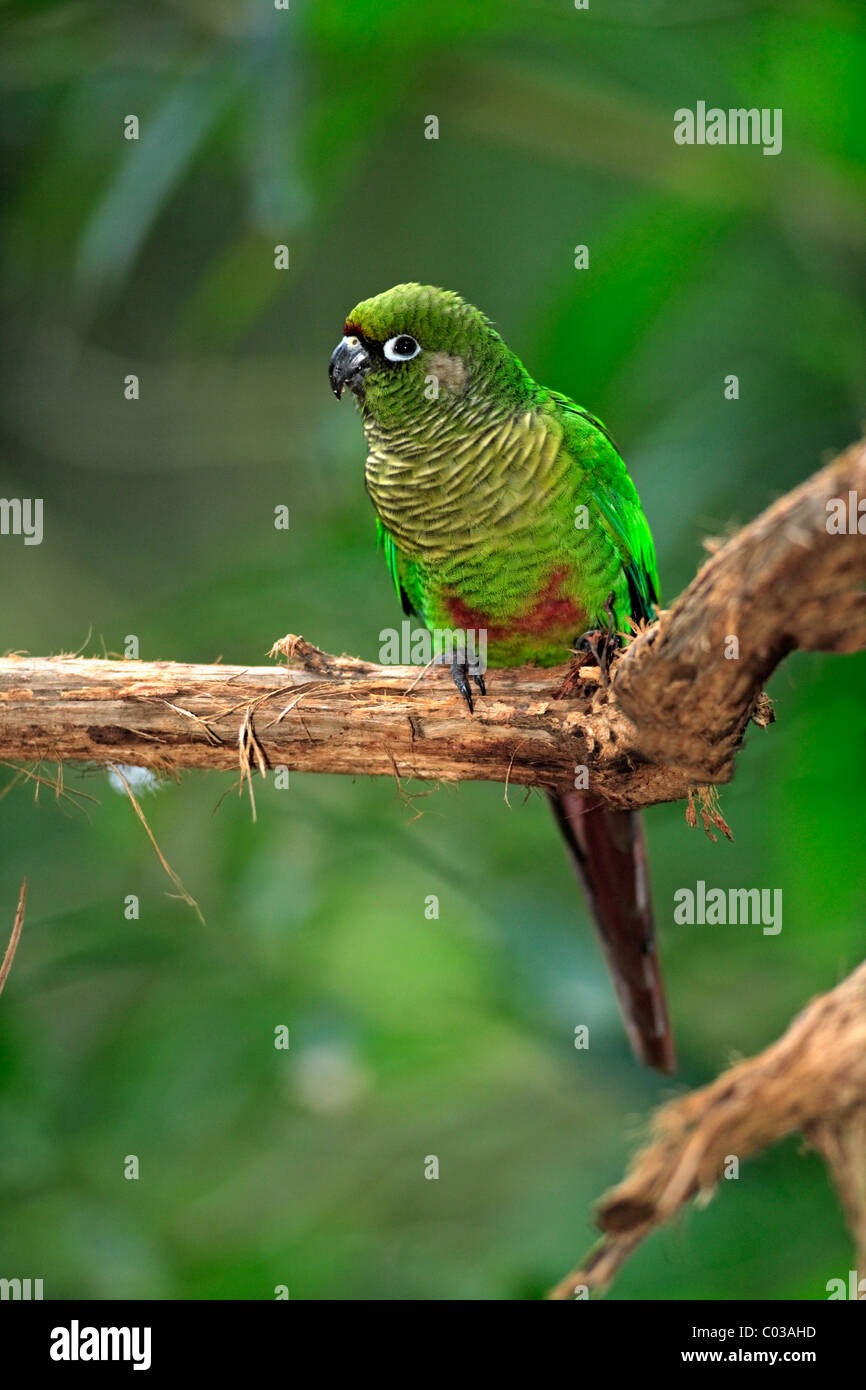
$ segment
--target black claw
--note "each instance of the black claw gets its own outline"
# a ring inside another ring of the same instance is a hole
[[[474,714],[474,703],[469,682],[470,678],[475,682],[481,695],[486,695],[486,686],[483,672],[476,656],[468,657],[466,651],[462,650],[457,655],[442,653],[435,658],[437,664],[446,664],[450,662],[450,670],[455,686],[466,702],[470,712]]]
[[[615,593],[611,590],[603,606],[603,610],[608,618],[608,637],[613,640],[616,636],[616,624],[613,609],[613,605],[615,601]]]
[[[466,700],[470,713],[474,712],[474,706],[470,687],[467,679],[468,669],[465,662],[456,661],[452,662],[451,671],[452,677],[459,692]]]
[[[616,630],[613,608],[615,596],[611,591],[602,609],[608,618],[608,629],[593,629],[586,632],[579,638],[576,644],[577,649],[590,652],[599,668],[603,686],[607,686],[609,682],[609,670],[612,659],[619,647],[619,637]]]
[[[474,705],[469,680],[474,680],[479,692],[482,696],[486,694],[486,686],[483,673],[475,660],[467,660],[464,652],[452,660],[450,668],[453,680],[458,690],[466,701],[470,712],[474,712]]]

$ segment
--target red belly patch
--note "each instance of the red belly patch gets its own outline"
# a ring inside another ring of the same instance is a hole
[[[578,633],[585,620],[584,612],[574,599],[562,594],[562,586],[568,572],[564,566],[553,572],[543,591],[539,593],[528,611],[507,621],[492,621],[484,612],[469,607],[458,597],[448,597],[446,601],[454,626],[465,631],[476,629],[486,630],[488,641],[500,641],[520,635],[542,635],[548,632],[559,632],[564,629]]]

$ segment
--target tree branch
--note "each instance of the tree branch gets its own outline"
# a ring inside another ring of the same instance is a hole
[[[800,1132],[824,1157],[841,1199],[857,1249],[860,1270],[866,1267],[866,962],[835,988],[813,1000],[792,1022],[783,1037],[761,1053],[734,1066],[709,1085],[668,1103],[654,1114],[652,1142],[637,1153],[624,1180],[603,1198],[596,1215],[605,1238],[550,1294],[552,1299],[569,1300],[579,1291],[604,1290],[636,1247],[653,1231],[673,1218],[694,1196],[710,1196],[733,1156],[740,1162],[793,1132]]]
[[[572,786],[575,766],[587,766],[591,788],[617,806],[636,807],[683,798],[694,785],[728,781],[750,717],[763,724],[771,719],[762,684],[792,649],[849,652],[866,647],[866,543],[859,533],[829,534],[827,501],[866,496],[866,443],[861,441],[734,536],[708,561],[681,597],[616,660],[610,684],[603,684],[597,668],[495,670],[489,674],[488,692],[470,716],[446,671],[372,664],[325,654],[298,637],[276,644],[288,667],[237,667],[13,656],[0,660],[0,759],[7,761],[79,761],[132,763],[157,769],[287,766],[301,771],[384,775],[443,780],[479,779],[551,788]]]
[[[848,511],[850,494],[866,503],[866,441],[861,440],[797,489],[783,497],[719,549],[663,619],[634,642],[618,668],[615,689],[620,708],[638,725],[640,747],[645,755],[690,771],[694,782],[724,782],[733,776],[733,759],[764,683],[781,660],[794,649],[847,653],[866,649],[866,512],[842,535],[828,531],[828,501],[839,499]],[[739,657],[730,660],[725,653],[731,636],[737,638]]]

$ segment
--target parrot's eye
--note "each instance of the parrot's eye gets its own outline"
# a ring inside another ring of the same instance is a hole
[[[384,345],[384,355],[389,361],[400,362],[411,360],[420,352],[420,345],[413,337],[407,334],[402,334],[390,338]]]

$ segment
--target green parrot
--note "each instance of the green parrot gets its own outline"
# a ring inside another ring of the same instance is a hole
[[[407,615],[417,615],[432,632],[461,631],[480,639],[455,657],[451,674],[472,711],[471,676],[483,696],[486,683],[476,655],[484,634],[488,668],[534,663],[543,666],[565,662],[580,639],[592,644],[654,614],[659,591],[653,540],[635,488],[605,426],[566,396],[538,385],[485,316],[451,291],[405,283],[360,303],[351,311],[330,361],[329,380],[338,399],[348,386],[360,409],[367,446],[366,485],[377,515],[378,536],[394,586]],[[554,814],[588,897],[634,1052],[640,1061],[666,1072],[674,1071],[675,1058],[655,943],[644,834],[638,812],[615,810],[591,793],[568,791],[551,796]]]

